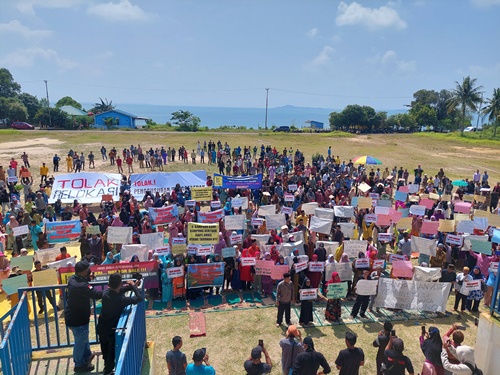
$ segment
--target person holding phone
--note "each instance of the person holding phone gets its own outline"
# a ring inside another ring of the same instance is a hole
[[[404,343],[402,339],[396,337],[393,329],[390,335],[389,341],[385,349],[384,355],[385,359],[381,367],[381,373],[387,373],[393,375],[405,375],[405,371],[408,371],[409,375],[414,375],[414,369],[411,361],[408,357],[403,354],[404,348]]]
[[[256,375],[269,374],[272,369],[272,362],[270,357],[264,345],[263,340],[259,340],[259,345],[252,349],[250,357],[244,363],[244,368],[247,375]],[[264,364],[261,360],[262,353],[264,353],[266,361]]]
[[[187,365],[186,370],[186,375],[215,375],[216,373],[215,369],[209,364],[209,357],[206,353],[206,349],[205,348],[201,349],[197,349],[193,354],[193,363]]]

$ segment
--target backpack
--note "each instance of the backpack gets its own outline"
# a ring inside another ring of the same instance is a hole
[[[481,370],[476,366],[474,366],[468,363],[462,363],[464,364],[472,371],[472,375],[483,375],[483,371]]]

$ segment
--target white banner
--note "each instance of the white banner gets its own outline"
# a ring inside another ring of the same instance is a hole
[[[431,256],[435,256],[436,254],[436,244],[435,240],[428,239],[420,237],[414,236],[412,236],[411,241],[411,251],[414,252]]]
[[[109,226],[107,229],[107,242],[113,244],[127,244],[132,242],[132,234],[133,232],[132,227],[117,227]]]
[[[318,203],[316,202],[312,202],[308,203],[305,203],[301,205],[301,209],[304,210],[305,215],[314,215],[315,213],[316,208],[318,208]]]
[[[164,244],[164,236],[163,232],[154,232],[156,233],[141,234],[140,237],[140,243],[148,246],[148,250],[153,250],[156,248],[162,247]]]
[[[288,256],[292,254],[296,250],[298,250],[300,256],[305,254],[304,249],[303,241],[301,240],[302,241],[298,241],[290,243],[283,243],[282,246],[282,251],[284,256]]]
[[[63,267],[67,267],[69,263],[70,264],[74,267],[77,261],[77,257],[75,256],[73,257],[68,258],[58,261],[52,262],[47,264],[48,268],[50,268],[57,269]]]
[[[441,278],[442,272],[441,274],[442,269],[440,268],[434,268],[426,267],[414,266],[413,269],[414,270],[413,279],[415,281],[424,281],[428,282],[433,281],[437,281]]]
[[[261,216],[272,215],[276,214],[276,206],[274,205],[263,205],[265,206],[260,206],[258,210],[258,215]]]
[[[317,246],[318,248],[320,244],[323,244],[326,251],[327,255],[335,255],[336,250],[339,246],[340,245],[339,242],[333,241],[317,241]]]
[[[120,174],[92,172],[79,172],[81,173],[64,174],[56,175],[49,200],[49,203],[54,203],[60,198],[63,203],[73,203],[75,199],[80,203],[100,203],[103,195],[111,195],[116,203],[120,200],[119,196],[122,176]]]
[[[148,254],[149,250],[147,245],[139,244],[131,244],[127,245],[123,245],[120,252],[120,262],[128,262],[132,259],[133,255],[138,255],[139,261],[144,262],[148,261]]]
[[[265,215],[266,223],[266,227],[268,230],[275,229],[280,229],[284,224],[285,226],[286,222],[285,215],[280,213],[280,214]]]
[[[356,284],[356,294],[366,296],[372,295],[376,295],[377,293],[378,280],[366,280],[362,279],[364,280],[359,280]]]
[[[337,217],[341,217],[350,218],[354,216],[354,208],[351,206],[335,206],[334,209],[334,215]]]
[[[57,248],[49,248],[47,249],[41,249],[35,252],[34,255],[34,260],[37,261],[37,260],[41,262],[42,266],[44,266],[48,264],[49,263],[55,262],[56,257],[60,254],[60,250]]]
[[[379,278],[378,293],[375,302],[375,306],[377,307],[407,310],[417,310],[422,311],[445,312],[451,286],[451,283],[431,282],[425,282]]]
[[[340,276],[341,281],[352,281],[353,275],[352,266],[350,262],[346,262],[344,263],[326,263],[325,266],[325,280],[330,280],[331,276],[334,271],[339,273],[339,278]]]
[[[130,194],[140,199],[149,191],[153,197],[157,191],[160,195],[168,192],[173,189],[178,184],[182,187],[206,187],[206,170],[197,170],[199,171],[185,172],[155,172],[144,174],[132,174],[130,177],[131,183]]]
[[[245,221],[245,215],[230,215],[224,217],[226,230],[240,230],[244,229]]]
[[[315,216],[318,218],[332,220],[333,222],[334,218],[334,210],[329,208],[323,208],[319,207],[315,209]]]
[[[332,226],[333,221],[329,219],[323,219],[316,216],[311,216],[310,224],[309,229],[314,232],[330,235]]]
[[[29,226],[27,225],[23,225],[17,227],[11,228],[13,233],[13,235],[14,237],[27,234],[29,233]]]
[[[343,242],[344,246],[344,254],[346,254],[351,258],[357,258],[359,253],[360,252],[361,252],[365,253],[367,248],[367,241],[361,240],[351,240],[349,241],[345,241]]]

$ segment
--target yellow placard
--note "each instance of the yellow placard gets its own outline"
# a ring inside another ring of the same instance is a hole
[[[438,230],[441,232],[454,232],[455,230],[455,220],[448,220],[440,219],[439,221],[439,225]]]
[[[457,223],[464,220],[470,220],[470,216],[469,214],[455,213],[454,215],[454,219],[456,223]]]
[[[184,254],[186,251],[186,244],[173,244],[171,248],[172,253],[173,255]]]
[[[212,192],[212,187],[195,187],[191,188],[191,199],[198,201],[210,201],[213,199]]]
[[[35,272],[32,273],[33,277],[33,282],[34,286],[45,286],[58,285],[59,283],[58,284],[57,270],[55,269],[47,269],[47,270]]]
[[[215,244],[219,242],[219,223],[210,224],[206,223],[198,223],[188,222],[188,242],[191,244]]]
[[[474,217],[485,217],[489,218],[490,214],[488,211],[480,210],[476,209],[474,212]]]
[[[429,194],[420,194],[420,198],[423,199],[429,199]]]
[[[474,199],[476,202],[483,203],[486,201],[486,197],[484,196],[478,195],[474,195]]]
[[[417,202],[417,204],[420,200],[420,198],[421,197],[412,195],[408,197],[408,200],[411,202]]]
[[[429,199],[435,200],[439,200],[440,198],[439,194],[434,193],[430,193],[429,195]]]
[[[441,201],[449,201],[447,202],[451,201],[451,195],[449,194],[443,194],[441,197]]]
[[[410,217],[405,217],[407,218],[402,218],[397,222],[397,226],[396,224],[398,230],[402,229],[407,230],[412,228],[412,218]]]
[[[358,197],[358,205],[357,207],[361,209],[370,209],[372,206],[372,198],[368,197]]]
[[[464,195],[462,200],[465,202],[471,202],[473,201],[475,196],[471,194],[466,194]]]
[[[500,228],[500,215],[496,214],[490,214],[488,217],[488,221],[489,225],[498,228]]]

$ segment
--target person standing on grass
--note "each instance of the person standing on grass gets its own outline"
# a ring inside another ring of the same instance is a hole
[[[270,356],[265,348],[262,343],[262,347],[258,346],[252,349],[250,358],[244,362],[244,368],[247,375],[258,375],[269,374],[272,369],[272,362]],[[263,352],[265,356],[266,363],[262,363],[261,358]]]
[[[122,160],[119,155],[118,155],[116,159],[116,163],[117,167],[119,173],[123,174],[122,161]]]
[[[303,375],[328,374],[332,371],[328,363],[322,353],[315,351],[312,337],[307,336],[303,341],[305,352],[298,354],[294,362],[292,369],[292,375]],[[324,369],[320,372],[317,372],[320,366]]]
[[[175,336],[172,340],[173,349],[166,353],[166,358],[169,374],[170,375],[186,375],[187,360],[185,354],[180,351],[182,347],[183,343],[181,336]]]
[[[364,365],[364,353],[362,349],[355,346],[357,339],[357,335],[351,332],[345,332],[345,342],[347,347],[348,348],[340,351],[337,358],[335,362],[336,368],[340,371],[338,375],[359,375],[359,368]]]
[[[393,328],[393,324],[388,320],[384,322],[383,331],[380,331],[377,337],[373,342],[373,346],[378,348],[376,357],[376,361],[377,375],[383,375],[380,369],[385,357],[384,352],[388,343],[390,339],[390,333]]]
[[[301,333],[294,324],[288,327],[286,333],[286,337],[280,340],[279,344],[282,350],[282,357],[281,361],[282,367],[282,375],[288,375],[297,355],[305,351],[302,342]]]
[[[278,327],[282,324],[283,320],[283,314],[285,314],[285,320],[287,325],[290,326],[291,324],[291,303],[293,295],[293,285],[291,281],[291,276],[288,272],[283,274],[284,279],[278,284],[276,292],[276,304],[278,308],[277,318],[276,323],[276,327]]]
[[[133,160],[132,156],[128,155],[126,158],[126,163],[128,167],[128,172],[129,174],[134,172],[133,169]]]
[[[95,165],[94,162],[95,156],[91,150],[87,157],[89,161],[89,169],[95,169]]]
[[[61,159],[56,153],[53,158],[53,170],[54,172],[58,172],[59,164],[59,163]]]
[[[201,349],[197,349],[194,353],[192,358],[194,363],[189,364],[186,368],[186,375],[196,375],[200,374],[207,375],[215,375],[216,373],[215,369],[209,365],[209,357],[205,350]]]
[[[96,355],[90,351],[89,338],[89,327],[91,303],[91,299],[97,300],[102,298],[104,292],[95,290],[89,283],[91,273],[89,263],[85,261],[76,262],[75,269],[75,274],[69,278],[68,283],[67,303],[65,310],[65,317],[66,325],[73,333],[75,343],[73,349],[74,372],[88,372],[93,371],[95,367],[91,362]]]
[[[115,329],[117,328],[119,320],[124,308],[129,305],[137,304],[143,301],[143,297],[137,286],[140,281],[135,282],[131,280],[127,281],[126,286],[123,286],[121,274],[112,274],[109,279],[108,288],[102,295],[102,307],[97,326],[97,331],[99,338],[102,353],[104,361],[104,366],[103,375],[109,375],[114,374],[113,370],[115,365]],[[130,297],[123,295],[129,291],[133,291],[134,295]]]

